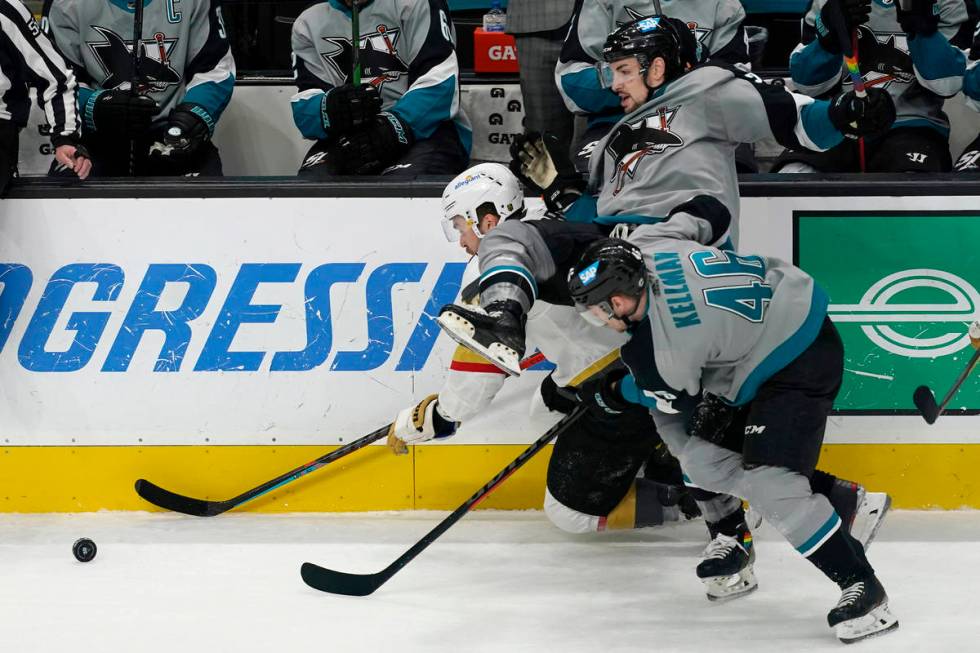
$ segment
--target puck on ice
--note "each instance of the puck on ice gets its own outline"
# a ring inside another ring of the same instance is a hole
[[[72,548],[73,553],[76,559],[81,562],[89,562],[96,556],[97,548],[94,542],[87,538],[79,538],[74,544]]]

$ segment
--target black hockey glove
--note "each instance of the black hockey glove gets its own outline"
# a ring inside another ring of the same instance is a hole
[[[889,93],[883,89],[867,88],[867,97],[859,98],[853,90],[839,95],[832,100],[828,112],[829,118],[835,128],[848,138],[873,137],[885,133],[894,122],[896,115],[894,103]]]
[[[871,10],[871,0],[828,0],[821,10],[816,20],[815,25],[820,45],[828,52],[840,55],[851,50],[851,34],[854,29],[868,21]]]
[[[341,137],[336,146],[336,160],[340,173],[359,175],[376,174],[394,162],[412,146],[414,138],[410,127],[402,122],[395,114],[384,112],[374,118],[372,122],[363,128]]]
[[[196,112],[202,110],[192,103],[184,103],[177,105],[170,115],[166,133],[163,142],[152,145],[150,152],[152,156],[160,156],[175,161],[181,161],[191,156],[206,142],[211,139],[211,129],[205,116]]]
[[[382,101],[379,90],[371,84],[362,84],[356,87],[348,84],[331,89],[324,97],[322,101],[322,115],[324,119],[324,128],[329,134],[339,136],[346,134],[371,122],[380,113],[382,106]]]
[[[718,445],[724,439],[727,430],[738,409],[726,403],[715,395],[705,393],[701,402],[697,405],[688,419],[687,428],[688,434]]]
[[[557,136],[551,133],[529,132],[516,137],[510,148],[510,169],[524,184],[541,193],[548,208],[556,212],[563,212],[583,194],[586,184],[581,174],[577,172],[569,154],[569,144],[561,141]]]
[[[608,417],[621,414],[631,406],[622,396],[617,386],[627,374],[626,370],[620,368],[586,381],[579,386],[577,394],[579,400],[590,412],[601,417]]]
[[[154,99],[145,95],[134,95],[127,90],[104,90],[96,93],[88,100],[85,113],[89,113],[97,133],[132,138],[146,136],[160,107]]]
[[[940,19],[940,3],[936,0],[896,0],[895,5],[898,21],[909,39],[913,39],[916,35],[929,36],[937,32]]]
[[[559,387],[554,380],[552,371],[542,382],[540,386],[540,394],[544,404],[550,411],[570,414],[575,407],[577,402],[574,390]]]

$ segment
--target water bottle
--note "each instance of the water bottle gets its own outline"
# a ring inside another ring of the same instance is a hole
[[[492,0],[490,9],[483,17],[483,30],[489,32],[504,32],[506,28],[506,14],[503,10],[501,0]]]

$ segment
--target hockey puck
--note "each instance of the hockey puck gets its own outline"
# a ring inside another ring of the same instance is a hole
[[[91,540],[87,538],[80,538],[73,544],[72,551],[76,559],[81,562],[89,562],[96,556],[97,550],[96,544]]]

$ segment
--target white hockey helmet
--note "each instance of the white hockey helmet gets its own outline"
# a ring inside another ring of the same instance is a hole
[[[447,238],[451,242],[459,241],[460,230],[471,228],[479,239],[484,235],[479,230],[480,217],[476,209],[488,203],[492,204],[501,222],[514,215],[524,216],[524,196],[520,183],[513,173],[505,166],[498,163],[484,163],[469,168],[451,181],[447,186],[442,197],[443,220],[442,225]]]

